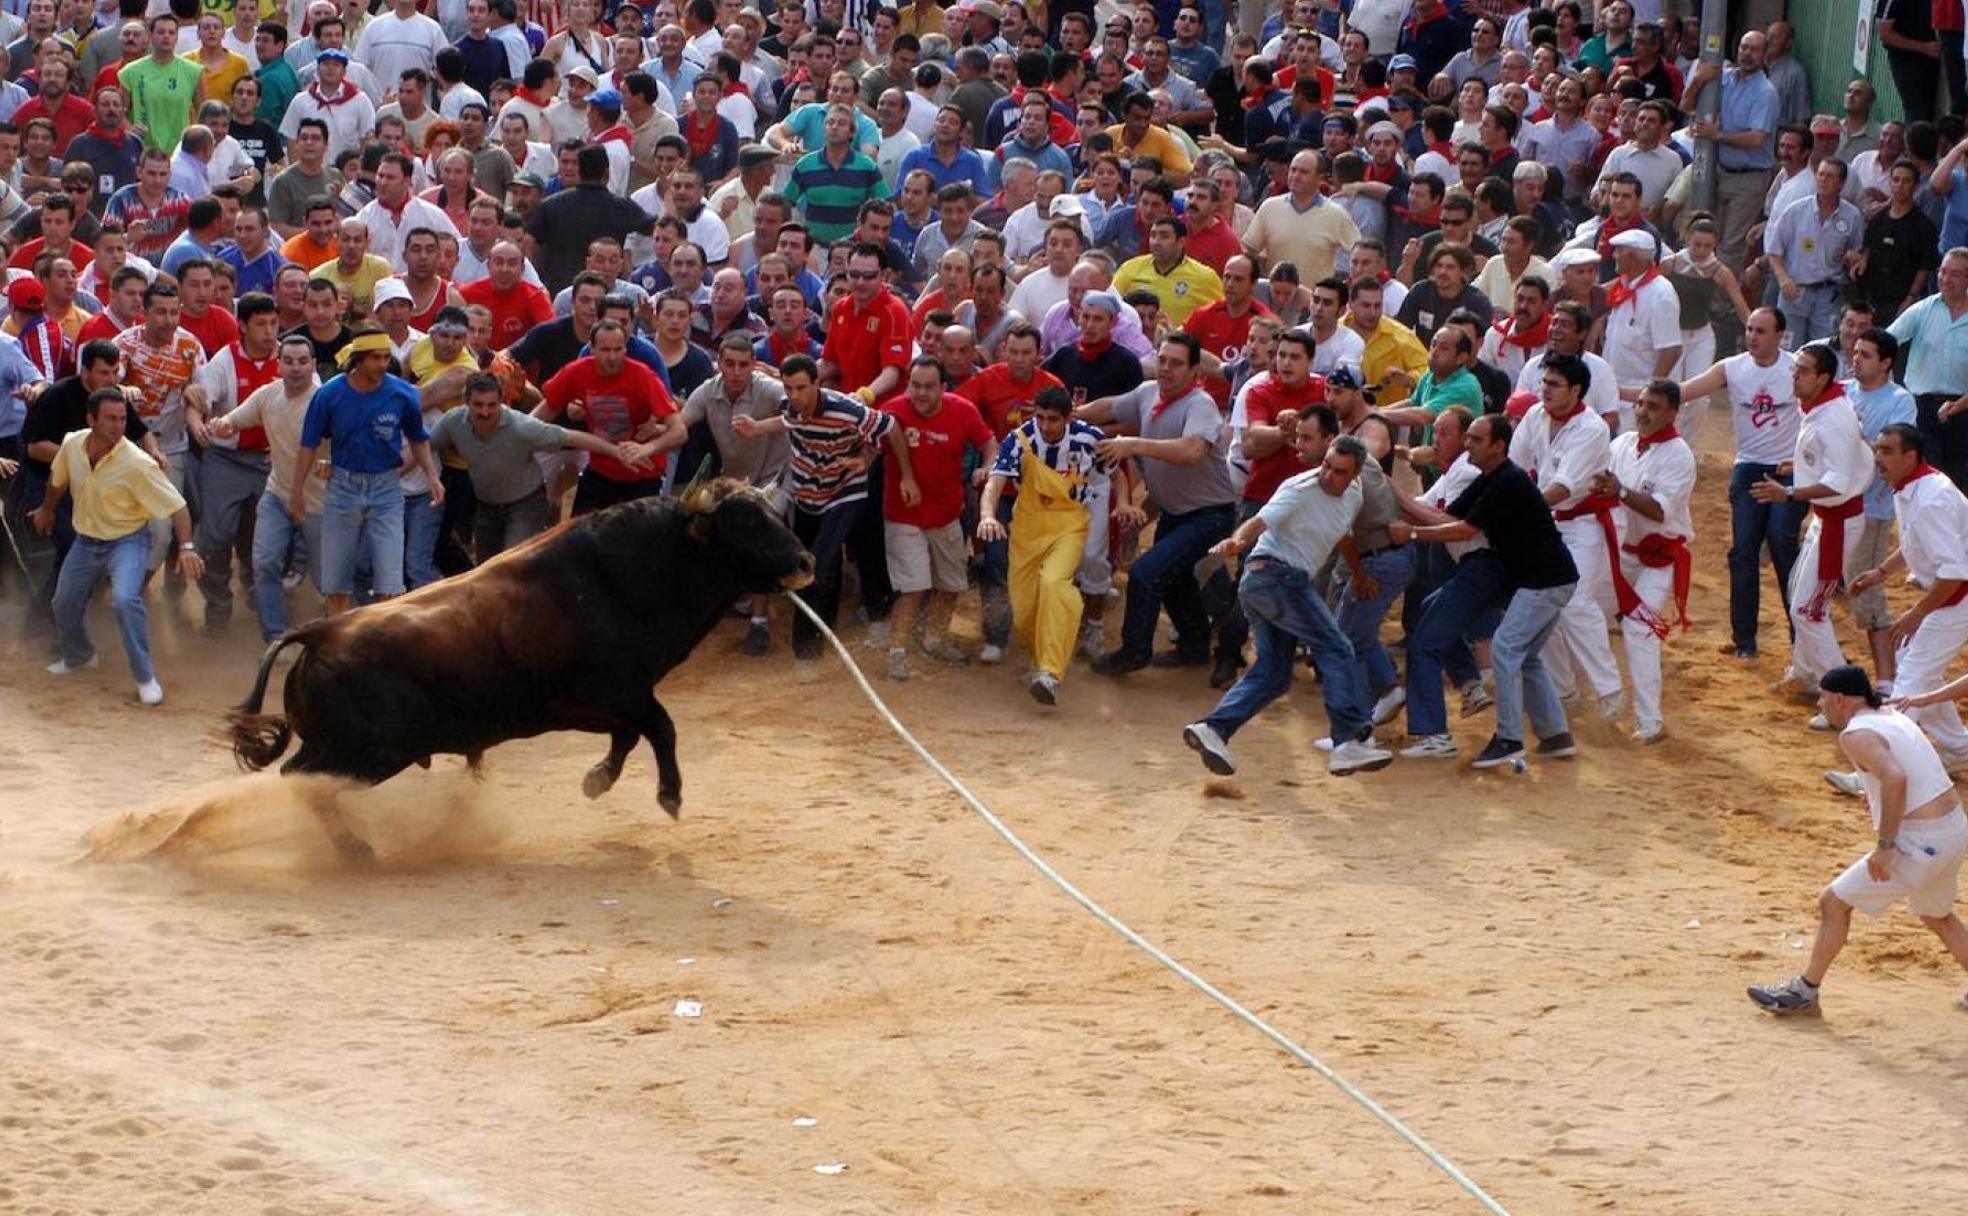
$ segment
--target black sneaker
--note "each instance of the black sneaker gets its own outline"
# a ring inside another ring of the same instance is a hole
[[[1811,985],[1799,975],[1776,984],[1753,986],[1747,989],[1747,996],[1761,1008],[1775,1015],[1784,1016],[1817,1012],[1819,1008],[1819,989]]]
[[[1577,754],[1577,748],[1571,733],[1567,731],[1540,740],[1535,754],[1543,758],[1574,758]]]
[[[1240,671],[1244,666],[1241,656],[1227,654],[1216,657],[1210,677],[1210,687],[1214,690],[1225,690],[1238,681]]]
[[[1524,749],[1521,741],[1507,739],[1495,734],[1481,753],[1471,761],[1471,767],[1477,769],[1488,769],[1498,767],[1516,761],[1521,761],[1524,756]]]
[[[763,622],[752,622],[749,627],[743,643],[743,650],[746,655],[753,657],[759,657],[768,653],[771,642],[770,628]]]
[[[1153,667],[1166,669],[1206,665],[1211,661],[1208,655],[1190,655],[1178,649],[1155,654],[1149,662]]]
[[[1122,676],[1143,669],[1149,665],[1149,658],[1131,655],[1122,650],[1115,650],[1090,661],[1090,667],[1095,673],[1110,676]]]

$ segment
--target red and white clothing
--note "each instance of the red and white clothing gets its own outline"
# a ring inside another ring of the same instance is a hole
[[[919,502],[912,506],[903,499],[900,476],[885,478],[883,512],[885,521],[928,531],[940,528],[961,518],[965,500],[964,462],[967,449],[974,448],[987,460],[995,456],[998,441],[975,404],[954,393],[944,392],[941,406],[932,417],[923,415],[905,394],[881,403],[880,410],[895,419],[910,453],[911,472],[920,492]]]
[[[1584,361],[1590,374],[1590,381],[1585,394],[1585,403],[1588,409],[1603,418],[1610,419],[1618,416],[1620,405],[1617,382],[1612,370],[1602,357],[1589,351],[1580,351],[1577,357]],[[1529,355],[1514,378],[1516,390],[1531,393],[1535,398],[1541,394],[1543,365],[1549,353],[1548,347]]]
[[[581,402],[585,416],[580,422],[566,423],[618,444],[630,443],[643,423],[675,413],[673,400],[653,371],[633,359],[627,360],[621,370],[611,377],[603,374],[595,357],[590,355],[567,365],[547,380],[542,389],[548,406],[558,415],[572,402]],[[596,453],[589,456],[587,472],[610,482],[625,483],[661,479],[668,456],[658,454],[646,470],[633,470],[612,456]]]
[[[1604,319],[1603,355],[1614,374],[1619,389],[1640,389],[1654,376],[1660,352],[1681,347],[1679,298],[1670,281],[1660,274],[1657,267],[1651,267],[1638,280],[1615,279],[1608,287],[1609,307]],[[1632,429],[1632,403],[1623,399],[1619,406],[1622,430]]]
[[[1759,365],[1750,353],[1744,352],[1722,360],[1736,450],[1736,463],[1775,466],[1794,456],[1801,418],[1793,383],[1795,354],[1780,350],[1770,365]]]
[[[1622,487],[1648,495],[1661,505],[1664,517],[1659,522],[1621,506],[1616,513],[1621,526],[1621,569],[1638,607],[1622,609],[1622,634],[1633,691],[1636,725],[1642,735],[1654,734],[1662,727],[1660,658],[1661,644],[1674,621],[1686,626],[1685,605],[1693,567],[1688,548],[1694,536],[1690,503],[1696,479],[1696,459],[1688,443],[1671,427],[1645,442],[1637,432],[1624,433],[1611,442],[1610,469]]]
[[[160,450],[172,458],[183,454],[189,445],[183,407],[183,393],[208,361],[199,339],[181,327],[163,344],[155,347],[146,340],[144,326],[138,325],[124,331],[113,340],[122,355],[122,383],[139,389],[137,411],[149,430],[156,434]]]
[[[1562,483],[1567,496],[1551,504],[1558,530],[1580,574],[1574,595],[1560,614],[1546,651],[1545,664],[1561,694],[1569,695],[1575,686],[1575,673],[1583,676],[1596,697],[1617,695],[1623,686],[1608,638],[1607,623],[1619,611],[1611,561],[1619,546],[1611,500],[1591,495],[1592,480],[1610,466],[1610,432],[1604,420],[1587,407],[1556,423],[1541,404],[1532,406],[1511,436],[1510,457],[1542,490]]]
[[[1968,846],[1968,823],[1958,802],[1952,810],[1935,818],[1902,820],[1896,832],[1897,848],[1884,881],[1872,878],[1865,857],[1858,860],[1832,882],[1830,889],[1839,899],[1874,919],[1904,898],[1915,916],[1938,918],[1951,915],[1957,894],[1958,873]],[[1885,743],[1894,762],[1906,778],[1905,809],[1910,811],[1949,794],[1954,784],[1943,762],[1912,720],[1896,711],[1861,709],[1841,732],[1841,736],[1868,731]],[[1878,777],[1862,770],[1868,807],[1875,830],[1881,825],[1882,791]]]
[[[1485,335],[1479,354],[1482,361],[1503,371],[1515,382],[1520,376],[1528,360],[1544,353],[1547,347],[1550,319],[1548,312],[1536,326],[1522,327],[1514,314],[1497,321]],[[1612,395],[1617,399],[1616,386]]]
[[[1968,580],[1968,501],[1947,477],[1924,463],[1893,493],[1901,553],[1911,578],[1926,588],[1941,579]],[[1952,602],[1928,614],[1898,652],[1895,693],[1914,696],[1945,684],[1949,666],[1968,641],[1968,581],[1964,583]],[[1968,765],[1968,735],[1953,700],[1913,710],[1910,715],[1923,728],[1951,770]]]
[[[893,367],[905,376],[913,343],[909,309],[898,296],[884,290],[864,310],[851,293],[833,305],[821,358],[835,365],[839,373],[839,389],[850,394],[872,384],[884,369]]]
[[[376,106],[361,89],[345,78],[339,91],[332,95],[325,93],[318,79],[302,90],[290,102],[280,125],[280,133],[290,144],[298,131],[301,119],[312,118],[323,121],[329,130],[327,161],[332,164],[343,150],[360,148],[365,137],[375,129]]]
[[[236,342],[219,350],[199,373],[198,381],[207,395],[206,418],[216,418],[232,412],[242,401],[258,389],[278,378],[277,348],[263,360],[254,360]],[[211,437],[210,446],[247,452],[266,451],[269,445],[264,427],[245,427],[230,438]]]
[[[514,344],[534,326],[555,318],[551,302],[542,287],[521,279],[511,291],[500,292],[489,277],[463,285],[459,292],[468,305],[480,305],[492,312],[493,330],[490,346],[494,350],[505,350]]]
[[[1830,598],[1843,590],[1844,583],[1861,572],[1854,566],[1862,532],[1863,493],[1874,475],[1874,463],[1854,407],[1836,383],[1819,402],[1800,403],[1802,414],[1794,456],[1793,483],[1798,491],[1821,485],[1833,490],[1830,496],[1810,499],[1812,520],[1792,573],[1789,603],[1794,638],[1788,675],[1807,686],[1844,661],[1829,615]]]
[[[435,276],[435,288],[431,291],[426,308],[418,309],[417,288],[405,281],[405,286],[410,290],[412,310],[408,323],[410,328],[427,333],[435,322],[437,313],[449,303],[455,284],[441,276]]]
[[[1420,495],[1420,500],[1444,512],[1450,503],[1455,502],[1481,474],[1465,453],[1458,455],[1437,480]],[[1479,531],[1469,540],[1445,542],[1445,547],[1452,558],[1459,562],[1468,552],[1489,547],[1488,537]]]
[[[463,240],[447,213],[435,204],[412,196],[399,208],[390,207],[379,197],[366,204],[354,217],[368,226],[370,234],[370,254],[385,259],[399,274],[403,269],[402,249],[407,233],[418,228],[425,228]]]

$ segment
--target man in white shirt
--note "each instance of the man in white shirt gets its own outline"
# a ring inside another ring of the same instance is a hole
[[[1617,380],[1620,400],[1620,430],[1631,428],[1632,403],[1649,381],[1670,376],[1680,358],[1679,296],[1655,264],[1656,238],[1645,230],[1631,229],[1611,238],[1619,274],[1607,287],[1608,310],[1604,319],[1603,353]]]
[[[1660,647],[1676,621],[1687,628],[1686,601],[1692,573],[1692,557],[1688,545],[1693,537],[1691,499],[1697,473],[1695,456],[1674,425],[1681,404],[1677,383],[1663,379],[1648,384],[1635,404],[1636,428],[1612,441],[1609,470],[1594,481],[1594,494],[1616,501],[1621,519],[1621,570],[1627,587],[1620,596],[1621,627],[1633,689],[1637,744],[1652,744],[1666,734],[1661,707]]]
[[[1008,305],[1009,310],[1038,326],[1054,305],[1067,300],[1070,288],[1069,276],[1087,246],[1084,231],[1075,220],[1057,219],[1048,224],[1044,238],[1045,263],[1024,277],[1013,292]]]
[[[1530,359],[1543,353],[1549,342],[1551,315],[1549,311],[1550,284],[1543,278],[1534,275],[1523,278],[1516,286],[1512,296],[1513,311],[1509,316],[1498,320],[1486,333],[1479,354],[1480,360],[1502,371],[1516,383]]]
[[[1857,575],[1853,561],[1862,537],[1863,493],[1874,472],[1872,456],[1865,443],[1857,413],[1836,378],[1837,358],[1831,346],[1815,342],[1796,353],[1793,384],[1802,414],[1793,459],[1793,484],[1787,486],[1768,476],[1750,487],[1757,502],[1805,502],[1815,516],[1792,572],[1789,609],[1793,638],[1786,680],[1802,693],[1815,691],[1821,676],[1844,661],[1829,615],[1831,599],[1846,592],[1847,579]]]
[[[373,16],[365,23],[357,41],[356,55],[381,81],[395,84],[404,71],[415,68],[434,75],[436,54],[450,44],[438,22],[418,12],[419,0],[393,0],[392,11]]]
[[[1587,408],[1585,397],[1591,374],[1580,360],[1557,355],[1544,361],[1540,403],[1531,407],[1511,436],[1509,458],[1532,478],[1545,499],[1578,572],[1576,591],[1559,614],[1544,659],[1561,696],[1569,696],[1575,685],[1574,670],[1584,676],[1603,719],[1616,719],[1624,709],[1620,674],[1608,641],[1607,622],[1619,609],[1612,564],[1620,552],[1612,502],[1593,494],[1594,481],[1610,467],[1610,436],[1604,420]]]
[[[425,228],[462,239],[446,212],[434,204],[416,197],[410,192],[415,165],[406,154],[388,153],[376,171],[377,197],[362,208],[355,217],[369,229],[371,236],[369,253],[387,260],[399,273],[403,268],[402,249],[405,237],[412,229]]]
[[[1544,361],[1551,355],[1575,355],[1584,361],[1591,376],[1585,403],[1612,427],[1619,416],[1619,400],[1616,376],[1602,357],[1584,349],[1591,324],[1590,313],[1586,306],[1574,300],[1565,300],[1551,306],[1545,346],[1527,357],[1515,381],[1515,391],[1540,394]]]
[[[1909,713],[1931,740],[1949,773],[1968,769],[1968,735],[1951,695],[1934,695],[1946,683],[1946,671],[1968,641],[1968,497],[1924,460],[1922,439],[1916,426],[1897,422],[1885,428],[1873,446],[1877,470],[1893,489],[1900,544],[1879,566],[1852,579],[1853,591],[1862,591],[1904,571],[1923,593],[1894,623],[1891,638],[1899,648],[1895,694],[1908,702]]]
[[[1311,285],[1311,302],[1309,321],[1315,347],[1311,370],[1316,375],[1329,375],[1342,364],[1358,368],[1364,358],[1365,340],[1353,329],[1339,324],[1339,318],[1344,313],[1347,288],[1345,278],[1335,275]]]
[[[1634,113],[1632,137],[1609,153],[1594,189],[1594,195],[1614,174],[1629,171],[1641,180],[1642,203],[1649,217],[1656,217],[1667,190],[1685,166],[1680,155],[1662,141],[1669,125],[1665,103],[1650,100],[1641,104]]]

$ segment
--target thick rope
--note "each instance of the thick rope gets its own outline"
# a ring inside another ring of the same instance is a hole
[[[1366,1110],[1434,1165],[1495,1216],[1511,1214],[1451,1161],[1371,1097],[1296,1042],[1122,922],[1060,874],[1022,840],[933,755],[892,712],[866,678],[846,646],[809,605],[790,592],[787,597],[827,639],[875,710],[916,755],[963,799],[978,816],[1038,872],[1107,927],[1318,1074]]]

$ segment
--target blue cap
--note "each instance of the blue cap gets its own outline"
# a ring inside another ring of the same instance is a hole
[[[1393,56],[1388,63],[1388,72],[1403,70],[1418,70],[1418,64],[1412,55],[1405,53],[1400,53]]]
[[[338,48],[322,48],[317,52],[316,59],[317,63],[325,59],[337,59],[345,63],[350,61],[350,57],[345,50]]]
[[[592,107],[596,107],[615,115],[620,115],[622,108],[622,98],[620,93],[612,89],[595,92],[588,99],[588,104]]]
[[[1121,301],[1111,292],[1105,291],[1087,292],[1082,301],[1082,307],[1095,307],[1108,312],[1113,315],[1118,316],[1121,311]]]

